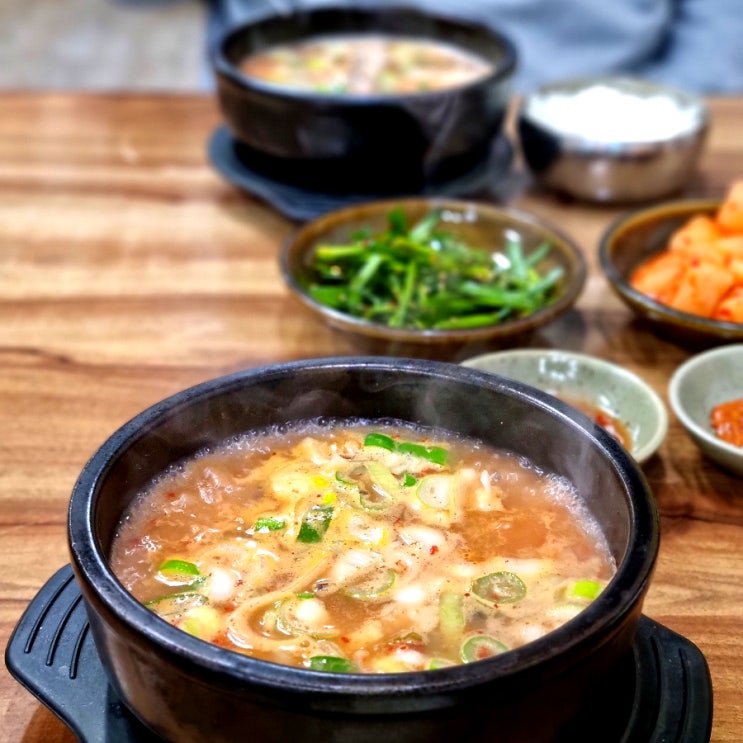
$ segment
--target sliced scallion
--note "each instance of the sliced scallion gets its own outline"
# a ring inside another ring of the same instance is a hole
[[[379,571],[372,576],[358,583],[346,587],[343,591],[346,596],[365,601],[374,600],[386,595],[390,591],[394,584],[396,579],[396,573],[391,569],[386,568]]]
[[[501,604],[514,603],[520,601],[526,595],[527,589],[522,579],[514,573],[509,571],[499,571],[481,577],[474,581],[471,587],[471,592],[479,599],[489,605],[494,606]]]
[[[311,670],[335,673],[353,673],[356,669],[353,663],[347,659],[340,656],[320,655],[310,657],[307,663],[307,667]]]
[[[461,647],[460,655],[463,662],[468,663],[489,658],[504,652],[509,649],[505,644],[490,635],[483,634],[481,635],[472,635],[464,641]]]

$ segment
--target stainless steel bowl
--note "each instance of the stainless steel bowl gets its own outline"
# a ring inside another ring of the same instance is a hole
[[[652,200],[681,190],[690,179],[703,146],[709,124],[708,109],[700,98],[672,87],[634,78],[591,77],[565,81],[544,86],[525,98],[519,110],[517,123],[524,159],[537,181],[543,185],[584,200],[596,202],[638,202]]]

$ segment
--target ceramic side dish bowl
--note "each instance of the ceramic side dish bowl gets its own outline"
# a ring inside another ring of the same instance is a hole
[[[625,446],[640,464],[653,455],[667,434],[668,416],[665,405],[657,393],[639,376],[615,364],[586,354],[552,349],[515,349],[481,355],[462,361],[464,366],[502,375],[533,386],[573,404],[595,420],[616,429],[618,434],[626,436]]]
[[[75,485],[69,509],[69,540],[73,567],[83,595],[97,652],[117,694],[139,719],[166,739],[182,742],[234,743],[249,738],[267,743],[342,740],[375,743],[382,737],[404,742],[467,740],[546,743],[576,710],[587,691],[631,651],[658,549],[659,525],[653,498],[635,461],[602,429],[560,401],[522,383],[454,364],[379,357],[353,357],[293,362],[249,370],[207,382],[163,400],[124,425],[92,456]],[[247,431],[320,417],[327,419],[393,419],[447,429],[526,456],[538,467],[569,479],[604,533],[618,569],[613,579],[587,608],[559,629],[521,647],[479,662],[428,671],[384,674],[327,673],[258,660],[203,641],[172,626],[134,599],[114,576],[108,560],[117,523],[137,492],[170,465]]]
[[[743,448],[723,440],[716,434],[711,424],[710,415],[715,406],[731,401],[743,399],[743,344],[734,344],[707,351],[693,356],[676,369],[669,382],[669,399],[674,413],[694,442],[706,456],[732,473],[743,476]]]
[[[519,338],[552,321],[570,309],[580,296],[586,280],[586,263],[580,248],[568,237],[547,223],[526,212],[474,202],[431,198],[372,202],[339,210],[319,218],[298,230],[286,243],[281,255],[281,268],[285,282],[295,296],[306,308],[333,327],[378,340],[415,344],[458,344],[486,339],[504,344],[514,342]],[[562,272],[554,294],[546,305],[528,315],[475,327],[455,327],[444,329],[396,327],[356,317],[327,306],[314,298],[308,293],[313,255],[318,245],[347,243],[361,228],[376,233],[385,229],[391,210],[401,208],[412,226],[436,208],[442,211],[441,229],[453,234],[470,246],[502,253],[510,240],[518,244],[525,255],[530,255],[545,243],[550,246],[549,252],[533,266],[543,275],[558,267]]]
[[[667,202],[641,209],[620,217],[607,228],[600,241],[599,250],[599,260],[602,271],[613,290],[623,302],[654,329],[679,341],[702,345],[710,345],[743,340],[743,324],[710,319],[673,309],[634,289],[629,282],[635,269],[651,257],[665,249],[671,234],[695,215],[711,215],[719,208],[720,200],[708,199],[689,199]]]
[[[619,77],[590,77],[550,83],[526,97],[519,110],[518,129],[525,160],[538,181],[544,185],[587,201],[604,202],[638,202],[659,198],[683,189],[692,175],[705,140],[709,119],[706,107],[700,98],[674,88],[639,79]]]
[[[364,9],[348,7],[328,7],[270,17],[229,30],[217,45],[214,55],[218,99],[225,121],[237,140],[250,150],[252,164],[284,180],[325,192],[352,192],[381,194],[416,193],[425,185],[449,180],[467,171],[486,157],[495,138],[501,133],[517,57],[514,45],[503,35],[481,26],[405,8]],[[241,62],[250,54],[274,45],[328,34],[385,34],[444,42],[469,51],[490,63],[492,72],[475,82],[446,89],[403,94],[374,94],[350,96],[343,93],[318,93],[265,84],[240,72]]]

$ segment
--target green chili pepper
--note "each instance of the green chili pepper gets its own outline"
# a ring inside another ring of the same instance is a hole
[[[423,445],[411,442],[400,442],[396,448],[401,453],[412,454],[416,456],[439,465],[445,465],[448,460],[449,452],[442,447],[435,446],[431,447],[427,447]]]
[[[489,605],[496,605],[517,602],[524,598],[527,591],[526,586],[519,576],[509,571],[499,571],[479,578],[473,582],[471,590],[474,595]]]
[[[508,648],[504,643],[489,635],[481,634],[483,635],[474,635],[466,639],[461,647],[461,658],[463,662],[467,663],[485,659],[499,654],[508,650]]]

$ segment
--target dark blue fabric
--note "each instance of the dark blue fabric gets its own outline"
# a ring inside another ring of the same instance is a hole
[[[495,27],[510,36],[518,48],[520,60],[514,87],[519,92],[527,92],[544,83],[563,78],[596,74],[630,74],[656,80],[701,93],[729,93],[743,91],[743,0],[459,0],[369,0],[365,1],[341,0],[335,6],[364,7],[409,5],[444,15],[454,15]],[[229,26],[266,15],[291,11],[292,7],[311,8],[328,5],[327,0],[208,0],[210,8],[208,36],[210,45]]]

